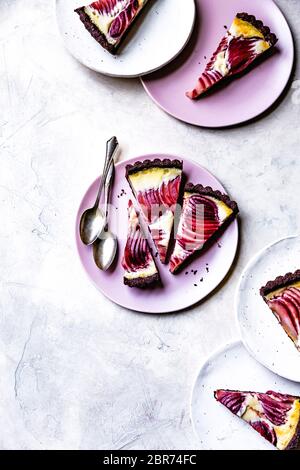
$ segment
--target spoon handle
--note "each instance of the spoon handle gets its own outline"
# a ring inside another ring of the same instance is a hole
[[[95,207],[98,207],[105,183],[107,179],[107,178],[113,158],[118,147],[119,146],[118,141],[116,137],[112,137],[108,142],[107,140],[106,149],[106,155],[105,159],[103,172],[95,204]]]
[[[105,219],[105,228],[107,224],[108,212],[108,207],[112,182],[113,180],[115,167],[114,166],[114,161],[111,161],[109,169],[105,183],[104,192],[104,207],[103,212]]]

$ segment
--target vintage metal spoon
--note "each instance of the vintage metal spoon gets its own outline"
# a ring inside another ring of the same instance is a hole
[[[104,208],[103,212],[105,219],[105,227],[103,231],[93,245],[93,254],[94,260],[99,269],[103,271],[107,271],[112,264],[115,258],[117,251],[118,244],[116,236],[109,230],[108,225],[108,213],[110,193],[112,183],[114,175],[114,161],[112,161],[107,177],[105,184],[104,193]]]
[[[106,144],[106,156],[105,161],[104,168],[97,196],[94,206],[83,213],[81,217],[79,230],[82,242],[86,245],[90,245],[94,243],[103,231],[105,227],[106,223],[106,218],[103,213],[99,208],[99,204],[100,200],[110,167],[112,161],[116,151],[118,147],[118,142],[116,137],[112,137]]]

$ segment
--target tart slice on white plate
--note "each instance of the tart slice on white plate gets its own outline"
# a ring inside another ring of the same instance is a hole
[[[264,393],[248,392],[225,390],[217,390],[214,395],[217,401],[226,407],[230,411],[250,425],[256,431],[263,437],[280,450],[288,450],[299,449],[300,439],[300,397],[282,394],[271,391]]]
[[[269,281],[265,286],[261,288],[260,293],[266,303],[275,316],[286,333],[300,352],[300,270],[297,270],[296,272],[277,277],[274,281]]]
[[[85,27],[98,43],[112,54],[116,53],[126,34],[131,27],[136,18],[146,5],[149,0],[99,0],[93,2],[89,5],[78,8],[75,11],[79,16]]]

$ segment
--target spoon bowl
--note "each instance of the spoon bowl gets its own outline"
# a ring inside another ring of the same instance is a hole
[[[80,230],[82,242],[86,245],[90,245],[94,243],[98,236],[103,230],[105,225],[105,218],[102,212],[99,208],[93,207],[94,208],[87,209],[82,215],[80,222]]]
[[[102,231],[101,237],[97,239],[93,246],[93,255],[95,263],[99,269],[103,271],[107,271],[112,265],[117,253],[118,245],[117,239],[115,235],[108,230]]]

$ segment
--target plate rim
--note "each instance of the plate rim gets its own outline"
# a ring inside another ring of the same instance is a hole
[[[212,353],[205,358],[201,363],[201,365],[197,372],[196,376],[192,383],[192,389],[190,394],[189,407],[190,416],[192,427],[194,434],[198,441],[200,441],[199,435],[196,429],[195,422],[193,415],[193,404],[194,394],[196,387],[197,382],[200,375],[209,362],[213,360],[224,352],[235,347],[239,345],[244,347],[243,343],[240,338],[236,337],[236,338],[224,343],[220,346],[214,349]]]
[[[224,129],[231,128],[235,126],[242,125],[249,123],[257,118],[261,117],[264,113],[268,112],[271,108],[280,98],[283,94],[287,87],[292,75],[293,70],[295,63],[295,42],[293,34],[290,26],[281,8],[277,4],[274,0],[267,0],[278,10],[286,24],[288,28],[289,37],[292,47],[292,58],[290,66],[288,70],[287,77],[281,90],[270,104],[263,110],[258,113],[256,112],[250,116],[241,120],[236,119],[231,122],[227,124],[212,124],[208,125],[202,123],[200,124],[192,120],[187,120],[176,115],[172,112],[168,111],[167,108],[159,103],[157,99],[153,97],[151,93],[148,89],[146,84],[143,80],[144,76],[140,76],[140,80],[144,89],[148,96],[163,112],[179,121],[189,125],[206,129]],[[167,67],[169,64],[164,65]]]
[[[288,375],[283,375],[270,366],[264,361],[259,359],[246,340],[244,331],[242,328],[240,318],[239,320],[240,315],[239,311],[238,306],[240,295],[240,288],[246,274],[251,265],[257,260],[269,249],[283,241],[292,239],[299,238],[299,234],[295,234],[279,238],[275,241],[267,245],[250,258],[242,272],[239,279],[234,296],[234,302],[235,322],[239,332],[242,343],[251,357],[259,363],[264,367],[276,375],[287,380],[295,382],[300,383],[300,376],[296,379]]]
[[[56,23],[59,34],[62,40],[63,44],[65,48],[71,56],[83,66],[88,69],[94,72],[108,77],[129,79],[136,78],[141,78],[141,77],[158,71],[162,68],[168,65],[180,55],[187,45],[190,39],[194,29],[196,18],[196,7],[195,0],[190,0],[191,6],[193,9],[193,21],[192,19],[190,30],[185,42],[177,53],[161,65],[149,70],[142,72],[131,74],[124,74],[107,72],[96,68],[86,63],[66,45],[66,41],[64,40],[64,36],[60,27],[58,16],[58,10],[57,3],[63,0],[55,0],[55,10]]]
[[[79,260],[82,268],[89,281],[96,289],[99,292],[109,300],[115,304],[127,310],[149,315],[167,315],[173,313],[182,312],[205,300],[208,296],[212,294],[227,276],[233,264],[237,254],[240,240],[240,229],[237,217],[233,222],[236,227],[236,240],[230,263],[229,263],[228,268],[222,279],[203,297],[192,303],[186,306],[164,311],[151,311],[141,310],[115,301],[111,295],[107,295],[95,281],[91,278],[84,265],[79,252],[78,222],[81,214],[80,209],[82,202],[92,186],[101,178],[101,173],[88,187],[83,195],[79,200],[79,205],[75,217],[75,241],[77,257]],[[206,172],[216,180],[224,190],[226,194],[228,194],[227,190],[217,177],[203,166],[192,159],[178,155],[156,152],[158,153],[149,153],[144,155],[123,160],[115,164],[116,169],[120,166],[132,163],[141,159],[144,160],[151,158],[167,158],[178,159],[187,160],[193,164],[198,166],[202,171]]]

